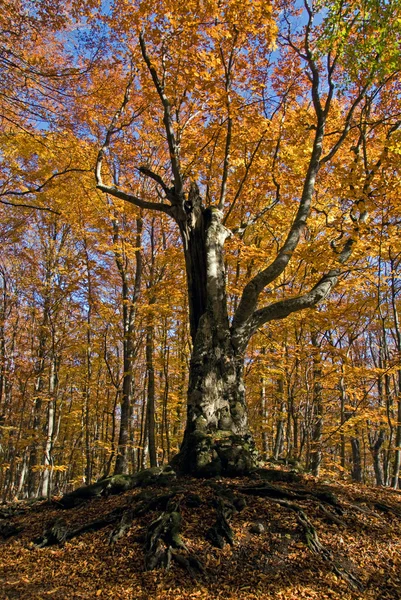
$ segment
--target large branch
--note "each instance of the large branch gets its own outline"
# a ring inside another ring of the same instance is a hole
[[[56,178],[69,173],[77,172],[82,173],[89,172],[89,169],[75,168],[71,168],[67,167],[66,169],[54,173],[42,183],[34,187],[28,188],[25,190],[6,189],[0,193],[0,203],[5,205],[40,210],[50,212],[56,214],[60,214],[60,212],[49,207],[19,202],[15,202],[3,200],[4,197],[14,196],[19,197],[34,195],[42,192],[47,185]]]
[[[122,191],[114,185],[110,186],[103,183],[102,174],[102,168],[104,156],[106,151],[110,145],[113,135],[117,132],[121,130],[123,126],[117,126],[118,122],[125,110],[130,98],[131,89],[133,82],[132,66],[131,71],[126,87],[123,99],[121,105],[114,115],[107,130],[105,140],[98,153],[95,170],[97,189],[112,196],[128,202],[140,208],[144,209],[161,211],[171,215],[171,206],[164,203],[157,203],[145,201],[130,193]]]
[[[125,110],[130,98],[132,83],[133,85],[133,80],[132,63],[131,65],[131,71],[125,90],[123,99],[121,105],[117,110],[114,115],[106,132],[105,140],[98,153],[95,169],[95,174],[97,186],[102,191],[107,191],[101,188],[104,187],[102,177],[102,168],[104,156],[107,149],[109,148],[113,135],[117,132],[121,130],[121,126],[117,127],[118,122]]]
[[[324,134],[324,127],[325,121],[322,115],[319,117],[315,137],[314,144],[304,184],[301,198],[298,210],[285,242],[279,251],[276,257],[270,265],[255,276],[251,280],[245,287],[238,307],[233,320],[233,331],[239,333],[249,320],[256,309],[258,298],[262,290],[279,276],[284,270],[288,264],[298,244],[303,229],[305,225],[310,212],[310,208],[317,174],[319,169],[319,162],[322,150],[322,145]]]
[[[152,63],[147,51],[143,33],[141,33],[139,38],[142,55],[146,65],[150,73],[155,87],[163,106],[164,114],[163,118],[170,155],[171,165],[173,171],[175,192],[176,196],[183,199],[183,184],[180,166],[179,151],[176,141],[171,114],[171,108],[170,103],[165,93],[163,85],[159,78],[156,70]]]
[[[149,202],[141,199],[130,193],[125,192],[121,190],[114,186],[108,186],[103,184],[99,184],[95,187],[103,192],[120,199],[128,202],[140,208],[151,210],[161,211],[171,216],[171,208],[170,204]]]
[[[225,83],[227,116],[227,128],[225,150],[223,165],[223,170],[221,186],[220,199],[218,206],[223,211],[227,193],[227,183],[230,166],[231,152],[232,136],[233,120],[231,114],[231,73],[234,62],[236,43],[238,36],[238,32],[235,26],[235,33],[229,59],[227,64],[225,59],[222,47],[219,47],[221,60],[225,71]]]
[[[30,209],[39,210],[52,213],[58,215],[62,214],[59,212],[61,211],[57,211],[48,207],[43,207],[38,205],[30,204],[15,202],[11,202],[3,200],[0,199],[0,203],[4,205],[9,206],[20,208],[25,208]]]
[[[321,278],[311,290],[299,296],[282,300],[260,309],[254,312],[249,332],[250,336],[260,327],[269,321],[282,319],[295,312],[316,306],[320,302],[327,297],[336,284],[341,273],[341,268],[337,267],[321,277]],[[351,254],[354,240],[350,238],[345,244],[340,254],[338,262],[342,265],[347,262]]]
[[[298,210],[284,244],[271,264],[255,276],[245,287],[239,304],[234,316],[232,329],[234,338],[241,338],[245,330],[249,327],[249,323],[256,308],[259,296],[262,290],[279,276],[287,266],[299,242],[302,231],[306,224],[310,211],[315,184],[320,165],[326,120],[331,100],[326,101],[325,109],[322,108],[320,93],[320,82],[319,71],[310,48],[309,38],[313,21],[313,12],[305,1],[305,6],[309,16],[306,26],[304,43],[305,55],[302,55],[308,66],[310,74],[312,100],[316,116],[316,129],[312,152],[309,162]]]
[[[276,302],[266,307],[254,311],[251,317],[242,328],[233,331],[233,341],[239,348],[244,347],[252,334],[260,327],[269,321],[283,319],[295,312],[316,306],[320,302],[327,297],[336,284],[341,273],[341,268],[337,267],[321,277],[321,278],[310,291],[297,297],[289,298]],[[350,237],[339,254],[338,262],[340,266],[346,263],[350,257],[355,240]],[[399,129],[401,125],[401,121],[397,121],[390,129],[386,136],[389,141],[392,134]],[[381,156],[369,173],[370,181],[382,163],[382,158]],[[366,216],[364,212],[356,219],[352,219],[358,222],[364,222]],[[387,151],[387,146],[384,150],[384,155]]]

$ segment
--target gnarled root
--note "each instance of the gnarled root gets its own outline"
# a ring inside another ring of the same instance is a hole
[[[172,499],[168,503],[165,511],[149,525],[146,536],[145,549],[145,566],[146,570],[150,570],[160,567],[169,568],[172,558],[193,577],[198,573],[204,573],[203,567],[198,559],[188,553],[188,549],[181,537],[181,516],[179,503]]]

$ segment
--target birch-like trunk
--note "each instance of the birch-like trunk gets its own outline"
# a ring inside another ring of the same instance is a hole
[[[53,469],[53,453],[54,437],[56,422],[56,401],[57,379],[57,372],[58,368],[56,356],[53,356],[50,375],[49,386],[49,396],[50,396],[47,413],[46,436],[44,459],[44,468],[42,486],[42,496],[49,499],[52,491]]]

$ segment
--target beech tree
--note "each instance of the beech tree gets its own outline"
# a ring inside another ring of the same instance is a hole
[[[300,7],[296,3],[236,2],[126,2],[115,0],[108,24],[118,44],[120,74],[128,73],[121,103],[107,125],[96,163],[96,183],[99,191],[126,201],[141,209],[167,214],[178,226],[185,258],[192,351],[189,378],[187,423],[181,450],[172,463],[182,471],[200,475],[221,473],[242,474],[257,464],[257,452],[249,429],[243,377],[245,352],[251,336],[263,325],[317,305],[328,296],[342,274],[367,225],[374,183],[400,125],[397,63],[400,29],[399,6],[391,2],[307,2]],[[286,213],[279,232],[273,233],[277,249],[267,264],[258,265],[247,274],[241,296],[231,315],[227,305],[226,241],[266,222],[276,206]],[[305,236],[312,210],[319,210],[321,194],[332,199],[325,206],[327,249],[307,287],[290,296],[268,302],[269,290],[297,257],[297,248]],[[153,183],[152,196],[139,194],[141,177]],[[119,185],[112,184],[113,165],[119,162]],[[341,173],[341,184],[334,184],[337,171]],[[303,131],[294,132],[294,119]]]

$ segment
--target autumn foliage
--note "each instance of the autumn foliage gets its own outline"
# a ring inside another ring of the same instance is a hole
[[[400,86],[399,73],[400,7],[394,2],[273,3],[253,1],[157,2],[37,2],[35,8],[23,0],[10,2],[1,16],[0,239],[0,492],[3,500],[59,494],[112,473],[168,463],[179,448],[185,427],[189,363],[195,335],[188,321],[188,295],[180,233],[172,217],[175,198],[181,195],[184,207],[191,181],[197,184],[205,206],[219,208],[229,234],[225,246],[228,315],[238,314],[244,287],[278,258],[286,263],[260,292],[255,307],[259,320],[245,354],[245,377],[250,426],[261,460],[285,463],[321,475],[398,488],[401,457],[400,280]],[[337,281],[328,295],[294,309],[280,302],[306,297],[327,277]],[[309,185],[313,185],[307,219],[295,221]],[[297,243],[287,251],[288,231],[297,224]],[[259,309],[266,306],[278,311],[271,319]]]

